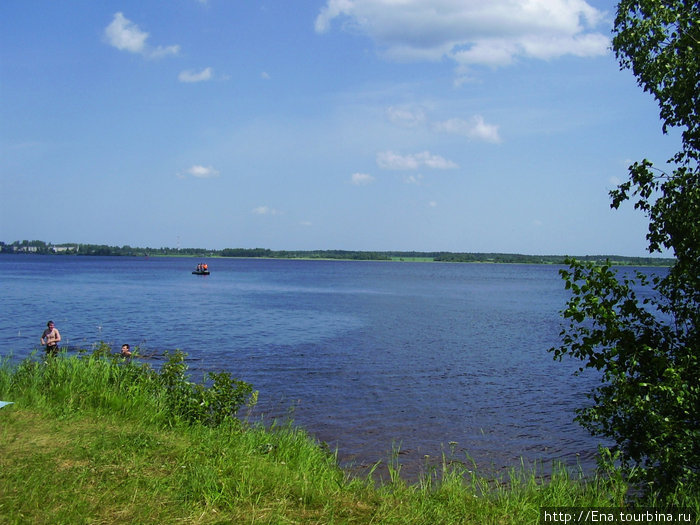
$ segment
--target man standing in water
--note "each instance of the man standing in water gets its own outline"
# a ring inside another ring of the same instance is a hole
[[[40,341],[43,346],[45,346],[46,354],[49,355],[56,355],[59,350],[58,344],[61,340],[61,336],[58,330],[56,329],[53,321],[49,321],[47,324],[47,329],[43,333]]]

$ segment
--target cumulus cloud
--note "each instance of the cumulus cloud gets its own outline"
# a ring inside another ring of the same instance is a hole
[[[474,140],[481,140],[494,143],[501,143],[498,125],[487,124],[482,116],[476,114],[471,120],[467,120],[456,118],[449,119],[445,121],[435,123],[433,126],[435,130],[447,133],[462,135]]]
[[[402,155],[392,151],[385,151],[377,154],[376,162],[380,168],[390,170],[416,170],[422,167],[437,169],[453,169],[458,167],[457,164],[438,155],[434,155],[427,151],[414,154]]]
[[[366,185],[371,184],[375,180],[373,176],[363,173],[354,173],[351,177],[351,183],[355,185]]]
[[[413,128],[426,126],[434,131],[460,135],[464,136],[472,140],[477,140],[494,143],[501,143],[498,125],[486,123],[482,115],[475,115],[470,119],[453,118],[443,121],[432,122],[423,108],[389,106],[385,112],[387,120],[400,127]]]
[[[424,124],[426,121],[426,115],[424,110],[420,108],[409,108],[395,107],[391,106],[386,111],[386,115],[389,121],[397,125],[405,127],[415,127]]]
[[[155,48],[149,48],[147,56],[151,58],[155,59],[171,55],[177,55],[180,49],[178,45],[172,45],[170,46],[159,46]]]
[[[422,174],[412,175],[412,174],[405,177],[404,180],[405,184],[420,185],[421,183],[423,178]]]
[[[212,67],[208,67],[199,72],[189,70],[183,71],[178,75],[179,81],[185,83],[194,83],[206,81],[210,80],[212,77]]]
[[[463,68],[472,65],[505,66],[520,58],[550,59],[565,55],[586,57],[604,55],[609,51],[609,37],[597,30],[605,15],[584,0],[498,0],[480,1],[448,0],[327,0],[314,21],[317,33],[328,32],[334,22],[341,21],[343,28],[367,34],[377,45],[385,57],[395,60],[426,60],[437,61],[447,57]]]
[[[147,41],[149,34],[143,31],[134,23],[125,17],[122,12],[117,12],[114,16],[112,22],[105,28],[104,35],[106,42],[110,45],[120,50],[142,55],[149,58],[160,58],[169,55],[174,55],[179,53],[179,46],[175,45],[153,47],[148,45]]]
[[[280,212],[273,208],[268,207],[270,206],[262,205],[264,206],[259,206],[253,209],[251,213],[258,215],[276,215],[280,214]]]
[[[197,178],[211,178],[219,176],[219,172],[211,166],[206,167],[199,165],[194,165],[188,169],[187,173]]]

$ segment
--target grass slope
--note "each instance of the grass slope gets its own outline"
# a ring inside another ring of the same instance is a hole
[[[238,412],[256,399],[250,386],[214,377],[197,386],[188,381],[181,355],[175,354],[159,372],[142,365],[108,356],[108,348],[92,356],[59,356],[44,362],[28,360],[15,367],[6,360],[0,364],[0,399],[15,401],[0,411],[0,523],[287,523],[506,524],[537,523],[541,507],[572,506],[616,506],[622,503],[626,488],[619,480],[582,480],[557,467],[544,480],[533,472],[514,472],[505,480],[490,480],[466,469],[462,463],[444,459],[443,466],[412,485],[402,481],[397,457],[388,459],[391,478],[383,483],[352,477],[337,467],[336,458],[300,429],[288,424],[265,428],[242,421]],[[237,397],[234,405],[220,402],[220,397]]]

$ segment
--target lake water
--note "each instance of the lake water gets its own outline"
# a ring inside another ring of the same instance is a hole
[[[482,469],[497,469],[534,461],[559,461],[591,470],[598,441],[573,422],[574,409],[588,403],[585,394],[595,382],[593,377],[573,377],[576,362],[555,362],[547,349],[557,344],[565,291],[556,266],[231,259],[208,259],[211,276],[191,275],[199,259],[182,258],[136,258],[0,255],[0,354],[22,359],[35,349],[48,319],[54,320],[63,337],[63,346],[89,348],[99,340],[112,344],[115,351],[125,341],[144,353],[183,349],[193,373],[224,370],[252,384],[260,392],[257,413],[269,418],[287,416],[338,451],[341,464],[359,469],[388,458],[393,448],[400,447],[400,460],[408,477],[419,472],[428,456],[435,460],[452,449],[458,460],[470,455]]]

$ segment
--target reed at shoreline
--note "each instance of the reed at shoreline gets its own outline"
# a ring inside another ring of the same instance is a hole
[[[512,471],[500,479],[482,477],[446,452],[441,464],[411,485],[402,479],[398,455],[386,459],[389,477],[380,482],[371,476],[357,478],[339,468],[334,454],[292,423],[264,425],[248,422],[246,412],[257,399],[252,387],[225,374],[213,374],[197,385],[188,379],[183,353],[172,353],[158,372],[139,362],[112,356],[109,347],[102,346],[93,353],[44,359],[35,357],[13,365],[7,358],[0,363],[0,399],[14,402],[0,411],[0,523],[145,523],[149,522],[238,523],[537,523],[541,507],[618,507],[624,505],[627,487],[613,476],[586,479],[559,466],[542,476],[533,471]],[[698,496],[688,497],[689,507],[699,508]]]

